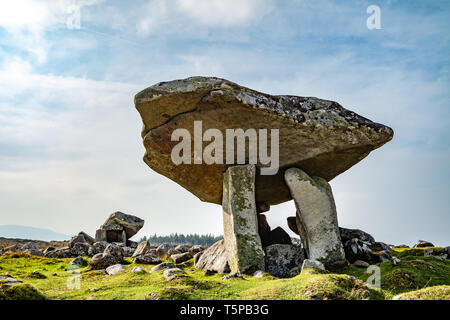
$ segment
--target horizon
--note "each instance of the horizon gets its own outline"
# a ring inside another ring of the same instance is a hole
[[[330,182],[336,202],[339,226],[369,232],[376,240],[395,245],[406,244],[413,246],[420,238],[441,246],[450,246],[449,145],[450,62],[448,58],[450,22],[450,3],[443,1],[428,3],[421,1],[377,1],[381,14],[381,29],[370,30],[365,23],[369,16],[366,11],[373,1],[294,1],[287,3],[257,0],[202,1],[136,1],[132,7],[120,1],[93,0],[84,2],[63,0],[56,4],[52,1],[18,0],[0,3],[0,130],[0,220],[2,224],[42,228],[69,235],[84,231],[92,236],[111,212],[120,211],[145,219],[145,225],[134,238],[155,234],[223,234],[221,206],[203,202],[178,184],[150,169],[142,160],[145,151],[141,136],[142,121],[132,101],[137,93],[155,83],[199,75],[216,76],[268,94],[288,94],[332,100],[368,119],[394,128],[394,139]],[[281,226],[291,237],[295,236],[287,226],[286,217],[296,215],[293,200],[272,207],[265,214],[272,229]],[[74,3],[76,11],[68,12],[67,6]]]

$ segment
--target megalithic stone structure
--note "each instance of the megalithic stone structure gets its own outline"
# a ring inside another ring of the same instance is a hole
[[[255,179],[256,169],[254,165],[241,165],[228,168],[224,174],[223,187],[223,199],[222,203],[223,211],[224,239],[225,248],[229,256],[229,266],[232,272],[248,273],[258,270],[264,270],[264,257],[260,237],[258,233],[258,226],[255,196]]]
[[[297,210],[297,225],[303,245],[307,252],[308,258],[320,261],[325,265],[330,267],[345,263],[345,255],[338,227],[336,208],[331,188],[325,179],[317,177],[311,177],[299,168],[291,168],[285,171],[285,179],[295,203]]]

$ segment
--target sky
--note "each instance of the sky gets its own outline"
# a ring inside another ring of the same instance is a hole
[[[142,160],[144,149],[140,135],[142,121],[132,102],[136,93],[158,82],[198,75],[221,77],[262,92],[317,97],[336,101],[350,110],[394,129],[394,139],[359,163],[331,181],[340,226],[361,229],[372,234],[377,240],[392,244],[413,244],[421,238],[442,246],[450,246],[450,150],[449,146],[450,70],[450,5],[449,1],[393,0],[348,1],[302,0],[281,1],[261,0],[147,0],[143,1],[71,0],[16,0],[0,2],[0,223],[46,228],[65,234],[74,234],[82,230],[93,234],[111,212],[118,210],[145,218],[146,224],[135,238],[148,234],[191,233],[222,234],[222,212],[220,206],[203,202],[175,183],[151,170]],[[295,204],[291,201],[271,208],[267,215],[271,227],[281,226],[288,232],[286,217],[295,215]],[[369,29],[366,24],[369,5],[379,5],[381,29]]]

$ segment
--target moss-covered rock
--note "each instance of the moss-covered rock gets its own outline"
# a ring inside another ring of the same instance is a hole
[[[4,281],[0,281],[0,300],[45,300],[46,298],[45,296],[29,284],[19,284],[9,285]]]

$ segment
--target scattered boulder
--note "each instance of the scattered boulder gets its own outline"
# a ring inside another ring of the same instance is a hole
[[[108,254],[112,255],[115,259],[117,263],[122,263],[123,261],[124,253],[123,248],[115,244],[111,243],[105,248],[104,253],[104,254]]]
[[[189,250],[187,246],[185,245],[177,245],[174,249],[179,251],[180,253],[184,253],[188,251]]]
[[[342,242],[344,243],[355,238],[367,243],[371,244],[375,243],[375,241],[374,237],[369,234],[368,233],[358,229],[351,229],[339,227],[340,234]]]
[[[172,249],[172,245],[166,243],[158,246],[156,250],[156,254],[159,258],[163,259],[167,259],[170,255],[169,254],[169,250]]]
[[[258,270],[254,272],[253,276],[257,278],[262,278],[264,276],[264,272],[260,270]]]
[[[101,270],[118,263],[117,262],[116,257],[108,253],[98,253],[93,256],[89,262],[90,267],[95,270]]]
[[[68,258],[72,256],[72,254],[71,249],[67,247],[62,247],[64,248],[60,248],[53,250],[49,251],[43,255],[46,257],[49,258]]]
[[[104,241],[97,241],[99,242],[94,242],[92,246],[89,250],[88,253],[89,256],[92,256],[98,253],[103,253],[106,248],[109,244],[108,242]]]
[[[197,259],[194,259],[194,264],[195,268],[203,270],[210,270],[215,271],[219,273],[226,273],[230,272],[230,268],[228,262],[228,254],[225,248],[224,244],[224,240],[220,240],[213,245],[199,254],[196,255]]]
[[[43,254],[41,250],[33,249],[28,249],[23,251],[24,253],[28,253],[35,256],[43,256]]]
[[[113,275],[118,273],[122,273],[125,272],[126,269],[120,264],[114,264],[116,265],[112,265],[106,268],[106,273],[109,275]]]
[[[418,240],[418,242],[412,247],[415,248],[431,247],[435,247],[433,243],[423,240]]]
[[[168,269],[164,270],[163,275],[167,281],[171,281],[178,277],[180,275],[187,274],[182,269],[178,268],[170,268],[172,269]]]
[[[54,251],[55,249],[55,247],[51,246],[50,246],[46,248],[43,252],[44,255],[51,251]]]
[[[87,242],[83,235],[79,234],[76,236],[72,237],[69,241],[68,245],[71,250],[75,244],[78,243],[86,243],[87,245]]]
[[[194,257],[192,255],[190,252],[185,252],[183,253],[171,255],[171,257],[170,257],[174,262],[175,264],[179,264],[189,260]]]
[[[368,268],[370,266],[369,263],[366,262],[361,260],[356,260],[353,264],[354,266],[362,268]]]
[[[33,249],[38,249],[38,244],[32,241],[30,242],[29,242],[22,246],[21,249],[23,251]]]
[[[136,257],[142,255],[143,255],[149,252],[151,247],[150,248],[150,243],[147,241],[141,241],[138,246],[134,252],[132,256],[132,257]]]
[[[133,267],[131,270],[131,272],[140,273],[146,273],[145,269],[135,266],[137,267]]]
[[[89,245],[93,245],[94,241],[95,242],[93,237],[92,237],[86,233],[82,231],[77,234],[84,237],[82,238],[86,239],[85,240]]]
[[[358,260],[373,263],[371,262],[375,262],[372,254],[372,250],[370,248],[370,243],[356,238],[348,240],[344,243],[344,248],[346,259],[351,263],[353,263]]]
[[[233,273],[232,273],[228,275],[223,276],[222,279],[222,280],[239,279],[243,280],[244,279],[241,273],[237,272]]]
[[[158,257],[150,253],[146,253],[148,254],[141,255],[134,258],[133,259],[134,262],[138,264],[157,264],[161,263],[161,259]]]
[[[171,263],[165,262],[163,263],[161,263],[153,267],[151,270],[152,273],[160,270],[164,270],[174,268],[176,267]]]
[[[402,261],[398,258],[394,256],[391,258],[393,264],[395,265],[399,265],[401,262]]]
[[[86,242],[77,242],[73,244],[72,245],[71,250],[71,254],[74,256],[87,256],[89,253],[89,244]]]
[[[194,255],[204,250],[203,246],[199,245],[196,245],[192,246],[189,250],[189,252],[193,255]]]
[[[16,244],[3,248],[3,251],[4,253],[9,252],[16,252],[20,250],[20,248],[18,244]]]
[[[170,248],[167,253],[168,258],[169,257],[175,254],[179,254],[182,253],[182,252],[174,248]]]
[[[317,260],[305,259],[303,262],[301,269],[301,271],[302,273],[304,269],[310,269],[308,268],[316,269],[325,270],[325,267],[323,263]]]
[[[293,269],[301,266],[305,257],[305,250],[299,246],[288,244],[275,244],[269,246],[265,248],[265,270],[272,275],[279,278],[287,278],[293,275],[289,272]]]
[[[79,266],[79,267],[87,265],[86,264],[86,263],[82,256],[79,256],[77,257],[70,262],[69,265],[74,266]]]
[[[370,245],[370,249],[373,251],[384,251],[388,252],[388,253],[393,251],[391,247],[387,244],[382,242],[376,242]]]
[[[122,248],[124,253],[124,256],[127,257],[132,257],[133,253],[134,255],[135,249],[127,246],[126,246]]]

